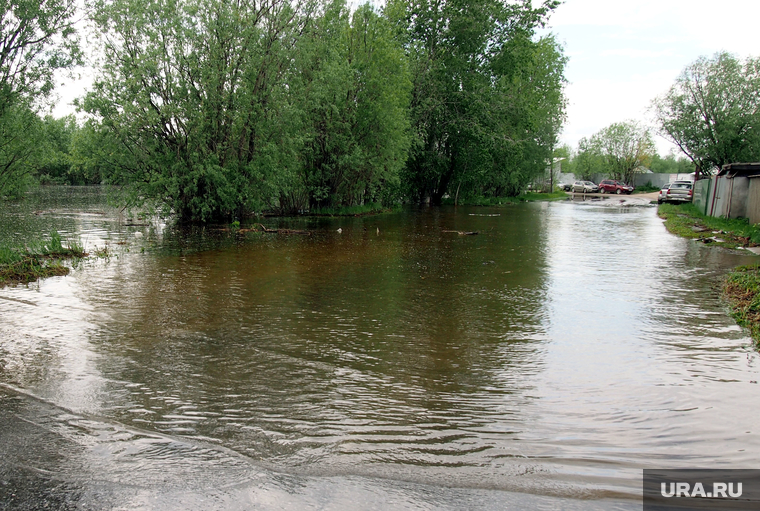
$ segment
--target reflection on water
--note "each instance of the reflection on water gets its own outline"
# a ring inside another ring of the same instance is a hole
[[[3,235],[24,236],[56,229],[79,236],[91,246],[110,244],[112,257],[80,264],[71,275],[0,291],[0,381],[102,424],[86,435],[108,437],[106,452],[85,466],[105,472],[120,470],[114,451],[122,434],[128,437],[133,458],[143,463],[183,458],[175,447],[165,451],[164,441],[243,460],[268,474],[290,474],[284,480],[317,476],[349,479],[307,480],[312,492],[327,491],[331,484],[352,488],[376,479],[448,487],[578,498],[633,497],[639,493],[641,468],[705,466],[752,469],[759,443],[751,410],[758,392],[756,358],[741,330],[728,318],[715,290],[722,273],[755,257],[700,246],[667,234],[652,208],[610,208],[587,204],[539,203],[497,208],[452,208],[409,210],[398,214],[346,219],[265,219],[270,224],[313,230],[313,237],[266,234],[236,235],[214,228],[179,233],[159,225],[130,226],[88,190],[66,189],[67,203],[23,204],[3,218]],[[217,461],[217,467],[239,485],[236,463]],[[203,456],[191,457],[194,471],[204,466]],[[419,502],[411,490],[401,502]],[[445,231],[480,231],[475,237]],[[244,481],[254,486],[256,478],[246,471]]]

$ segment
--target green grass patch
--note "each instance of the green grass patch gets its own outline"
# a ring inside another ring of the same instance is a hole
[[[731,309],[731,314],[738,324],[748,329],[757,349],[760,345],[760,265],[752,265],[750,266],[742,266],[735,269],[728,275],[723,288],[723,296],[728,302]]]
[[[457,205],[466,206],[496,206],[512,204],[523,202],[565,200],[569,197],[563,190],[551,193],[538,193],[530,192],[514,197],[477,197],[459,200]],[[454,205],[454,198],[445,198],[441,202],[446,205]]]
[[[0,245],[0,286],[12,283],[29,283],[45,277],[69,274],[69,268],[62,264],[63,259],[83,258],[87,256],[83,248],[78,242],[70,241],[64,244],[59,232],[53,231],[48,239],[21,246]]]
[[[665,226],[671,233],[687,238],[708,240],[715,238],[722,240],[714,243],[732,248],[760,245],[760,227],[751,224],[745,219],[732,219],[718,218],[704,215],[692,203],[676,204],[663,203],[658,207],[658,215],[665,220]]]
[[[369,203],[369,204],[350,206],[344,206],[336,208],[315,208],[309,211],[309,215],[326,216],[359,216],[396,211],[399,208],[385,207],[380,203]]]

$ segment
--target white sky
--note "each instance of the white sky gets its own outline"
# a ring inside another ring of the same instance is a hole
[[[667,91],[684,67],[702,55],[711,56],[718,51],[727,50],[742,58],[760,56],[760,0],[564,0],[563,4],[552,14],[548,28],[564,46],[569,61],[566,69],[568,108],[568,118],[560,140],[576,149],[579,138],[590,136],[611,123],[634,119],[649,123],[650,117],[648,110],[651,100]],[[58,90],[60,100],[52,114],[59,116],[74,112],[71,103],[91,81],[90,76],[75,84],[68,80]],[[659,151],[664,156],[673,146],[663,139],[655,136]]]
[[[561,139],[575,149],[580,138],[589,136],[612,123],[633,119],[648,123],[651,119],[648,110],[652,99],[666,92],[683,69],[702,55],[711,56],[724,49],[742,58],[760,56],[760,0],[636,0],[632,1],[610,0],[565,0],[550,18],[549,29],[564,46],[569,60],[566,68],[568,108],[568,117]],[[664,156],[673,145],[655,135],[659,151]]]

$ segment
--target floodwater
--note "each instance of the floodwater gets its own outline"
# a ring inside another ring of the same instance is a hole
[[[180,231],[108,208],[99,189],[47,188],[20,204],[2,205],[0,236],[22,242],[54,230],[82,241],[90,252],[107,247],[110,256],[76,262],[70,275],[0,291],[0,508],[36,508],[43,504],[64,509],[639,509],[642,468],[757,468],[760,439],[756,407],[760,393],[758,356],[719,298],[720,278],[733,266],[756,262],[757,256],[702,245],[668,234],[652,207],[618,208],[614,199],[589,202],[534,203],[492,208],[421,209],[361,218],[263,219],[265,226],[312,230],[313,236],[243,233],[211,228]],[[480,232],[469,237],[444,230]]]

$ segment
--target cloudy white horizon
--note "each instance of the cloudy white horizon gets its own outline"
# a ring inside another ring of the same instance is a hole
[[[560,140],[575,149],[580,139],[591,135],[614,122],[637,120],[650,125],[649,107],[653,98],[665,93],[685,67],[701,56],[711,56],[720,51],[728,51],[742,58],[760,56],[760,38],[755,35],[755,23],[760,17],[760,0],[724,0],[719,3],[703,0],[637,0],[633,3],[605,0],[565,0],[551,16],[547,28],[539,33],[554,33],[569,59],[566,69],[568,109],[567,118]],[[77,81],[63,78],[58,90],[59,100],[52,113],[57,117],[74,112],[71,101],[82,94],[92,80],[88,77]],[[660,136],[654,136],[659,152],[664,156],[675,147]]]
[[[590,136],[611,123],[634,119],[650,125],[649,105],[654,98],[665,93],[685,67],[702,56],[711,56],[720,51],[728,51],[742,58],[760,56],[760,38],[756,34],[755,24],[760,16],[760,0],[726,0],[719,2],[700,0],[637,0],[633,3],[604,0],[566,0],[551,16],[547,31],[554,33],[570,60],[566,66],[568,115],[560,141],[576,148],[579,139]],[[655,134],[658,151],[664,156],[674,146]]]

